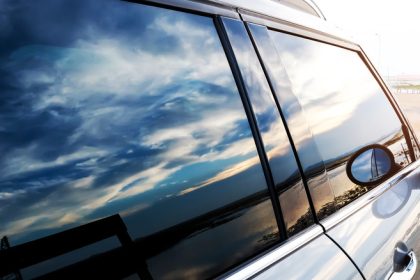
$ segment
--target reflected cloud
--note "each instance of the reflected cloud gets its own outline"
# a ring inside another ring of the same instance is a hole
[[[205,279],[259,252],[280,239],[263,172],[243,105],[212,18],[121,1],[104,1],[98,11],[96,0],[64,1],[42,0],[40,4],[15,1],[2,15],[1,36],[7,44],[0,45],[0,87],[2,94],[0,101],[0,151],[2,155],[0,162],[0,237],[7,236],[12,246],[43,237],[119,213],[132,239],[140,244],[143,239],[152,240],[147,261],[157,278],[188,276]],[[284,153],[283,138],[273,137],[271,156]],[[197,247],[209,247],[199,260],[194,253]],[[158,239],[175,228],[177,234]],[[176,255],[176,260],[165,261],[168,256]],[[268,129],[279,129],[272,124]]]
[[[330,205],[334,198],[333,192],[328,180],[323,160],[314,141],[312,132],[308,125],[307,118],[304,114],[300,102],[293,91],[292,85],[282,61],[267,28],[258,25],[248,24],[266,68],[271,79],[275,96],[279,103],[284,117],[286,121],[300,160],[314,203],[315,210],[318,214],[318,218],[322,218],[321,209],[325,209],[325,205]],[[294,42],[291,40],[282,42],[288,49],[293,49],[299,53],[299,45],[291,47],[289,45]],[[306,213],[302,209],[299,212],[302,218],[310,216],[310,212]],[[295,225],[298,228],[304,224],[304,219]],[[328,209],[334,209],[334,203],[330,208]]]
[[[260,162],[258,155],[254,157],[249,159],[241,162],[219,173],[215,176],[207,180],[198,186],[186,189],[180,192],[178,195],[184,195],[191,192],[214,183],[225,180],[225,179],[230,178],[238,174],[240,174],[254,166],[255,166],[261,163]]]
[[[280,204],[283,216],[289,235],[297,233],[313,223],[313,218],[309,210],[309,204],[301,177],[280,113],[277,109],[276,103],[272,92],[251,41],[243,25],[232,20],[225,20],[227,31],[245,83],[246,88],[261,135],[264,147],[271,169],[275,187],[279,194]],[[287,203],[291,201],[295,203]]]
[[[91,12],[78,14],[80,21],[69,28],[65,19],[55,26],[57,33],[39,37],[39,29],[50,30],[43,24],[64,9],[71,13],[81,7],[85,9],[94,8],[93,1],[75,2],[69,6],[51,3],[51,11],[34,12],[31,24],[20,22],[27,32],[9,40],[7,47],[3,47],[0,54],[4,59],[0,66],[0,71],[5,78],[0,85],[5,93],[1,101],[2,141],[0,148],[5,153],[0,162],[1,178],[0,183],[1,217],[0,235],[11,235],[14,244],[31,239],[31,232],[53,230],[103,216],[102,212],[122,211],[126,215],[142,210],[135,205],[151,206],[133,199],[144,193],[153,201],[194,190],[242,173],[258,163],[254,143],[231,72],[211,19],[147,7],[133,9],[134,4],[106,3],[103,10],[93,17]],[[27,13],[18,3],[7,10],[6,21],[27,19],[18,13]],[[102,16],[112,14],[117,17],[124,13],[125,21],[108,21]],[[203,169],[190,179],[189,168],[202,163]],[[191,29],[192,24],[198,27]]]

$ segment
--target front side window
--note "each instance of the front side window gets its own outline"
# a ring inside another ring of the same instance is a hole
[[[10,248],[117,214],[126,226],[135,250],[133,254],[144,258],[151,275],[158,279],[202,279],[211,277],[250,257],[278,241],[278,228],[254,141],[242,103],[212,18],[119,1],[43,1],[3,1],[0,7],[0,93],[0,240]],[[77,265],[85,260],[92,262],[102,258],[124,264],[113,267],[113,273],[121,269],[119,276],[126,277],[137,271],[121,258],[118,240],[106,240],[76,253],[13,272],[27,278],[32,278],[71,264]]]
[[[293,91],[302,107],[319,152],[322,158],[328,174],[328,180],[334,195],[335,204],[339,208],[347,204],[366,192],[369,188],[356,185],[347,177],[345,170],[347,161],[354,152],[370,144],[381,144],[387,146],[393,154],[398,165],[405,166],[410,163],[409,152],[403,135],[401,123],[381,88],[356,52],[295,36],[275,31],[268,31],[290,79]]]

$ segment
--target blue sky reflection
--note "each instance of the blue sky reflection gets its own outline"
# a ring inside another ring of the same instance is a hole
[[[2,154],[0,161],[0,236],[8,235],[14,245],[118,212],[123,216],[133,238],[145,235],[260,191],[265,191],[266,187],[250,130],[231,72],[211,19],[172,11],[116,1],[104,1],[102,8],[98,10],[96,1],[79,1],[59,2],[47,0],[43,5],[8,1],[1,7],[2,22],[0,33],[5,39],[0,49],[0,88],[2,93],[0,103],[0,150]],[[150,220],[145,209],[151,215],[159,214],[162,218],[146,226],[141,223]],[[176,203],[173,197],[187,197]],[[194,193],[194,200],[189,198]]]

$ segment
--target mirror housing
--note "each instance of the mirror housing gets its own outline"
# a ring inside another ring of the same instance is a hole
[[[352,182],[358,185],[365,186],[373,186],[383,182],[394,174],[399,170],[392,153],[387,147],[377,144],[369,145],[359,150],[352,155],[348,161],[346,167],[347,175]]]

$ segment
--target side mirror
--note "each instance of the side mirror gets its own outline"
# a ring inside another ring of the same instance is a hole
[[[348,178],[356,184],[363,186],[372,186],[383,182],[394,174],[399,169],[395,162],[392,152],[386,147],[378,144],[374,144],[365,147],[359,150],[351,157],[347,163],[346,170]]]

